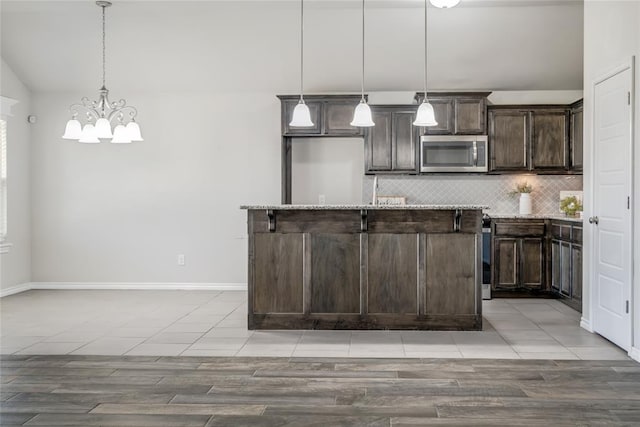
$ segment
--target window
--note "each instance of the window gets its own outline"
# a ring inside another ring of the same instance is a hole
[[[0,243],[5,240],[7,232],[7,136],[6,132],[7,124],[6,120],[0,120]]]

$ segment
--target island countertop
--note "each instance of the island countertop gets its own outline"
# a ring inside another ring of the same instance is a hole
[[[488,209],[488,206],[482,205],[440,205],[426,204],[404,205],[383,205],[361,204],[335,204],[331,205],[327,204],[320,205],[286,204],[277,204],[272,205],[242,205],[239,209],[250,210],[477,210]]]

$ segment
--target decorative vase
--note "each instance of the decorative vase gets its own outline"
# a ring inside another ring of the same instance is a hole
[[[520,193],[519,206],[519,213],[522,215],[530,215],[532,212],[532,203],[530,195],[530,193]]]

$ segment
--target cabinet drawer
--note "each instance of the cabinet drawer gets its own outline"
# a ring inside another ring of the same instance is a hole
[[[551,228],[551,237],[555,239],[562,240],[571,240],[571,226],[569,225],[554,223],[552,223]]]
[[[571,240],[573,243],[582,244],[583,240],[583,231],[582,227],[576,227],[574,226],[572,230],[572,235]]]
[[[501,235],[518,237],[523,236],[544,236],[545,232],[545,226],[544,222],[532,222],[510,223],[495,222],[495,235]]]

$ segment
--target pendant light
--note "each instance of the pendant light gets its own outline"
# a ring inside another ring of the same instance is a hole
[[[428,101],[427,92],[427,19],[427,13],[428,7],[427,0],[425,0],[424,3],[424,98],[422,103],[419,107],[413,125],[426,127],[433,126],[437,126],[438,124],[435,118],[435,115],[433,107]]]
[[[455,6],[459,3],[460,3],[460,0],[430,0],[431,4],[436,7],[441,8],[451,8]]]
[[[293,112],[291,121],[288,126],[295,127],[312,127],[314,124],[311,119],[309,107],[305,103],[303,97],[303,84],[304,58],[303,54],[304,50],[304,0],[301,0],[300,13],[300,99]]]
[[[362,0],[362,63],[361,86],[361,95],[362,95],[360,103],[356,106],[353,119],[350,125],[360,127],[371,127],[375,125],[372,119],[372,115],[371,110],[364,97],[364,74],[365,52],[365,25],[364,4],[365,0]]]
[[[96,5],[102,9],[102,86],[99,92],[99,101],[92,101],[85,97],[81,99],[81,104],[75,104],[70,107],[72,118],[67,122],[63,139],[72,139],[84,143],[99,143],[101,139],[111,139],[111,143],[129,143],[133,141],[143,141],[139,125],[134,121],[138,111],[132,106],[127,105],[124,99],[114,102],[109,101],[108,96],[109,92],[106,87],[106,28],[105,9],[113,4],[108,1],[96,1]],[[81,123],[77,118],[80,112],[86,113],[86,123],[83,128]],[[111,123],[114,119],[118,123],[112,133]]]

